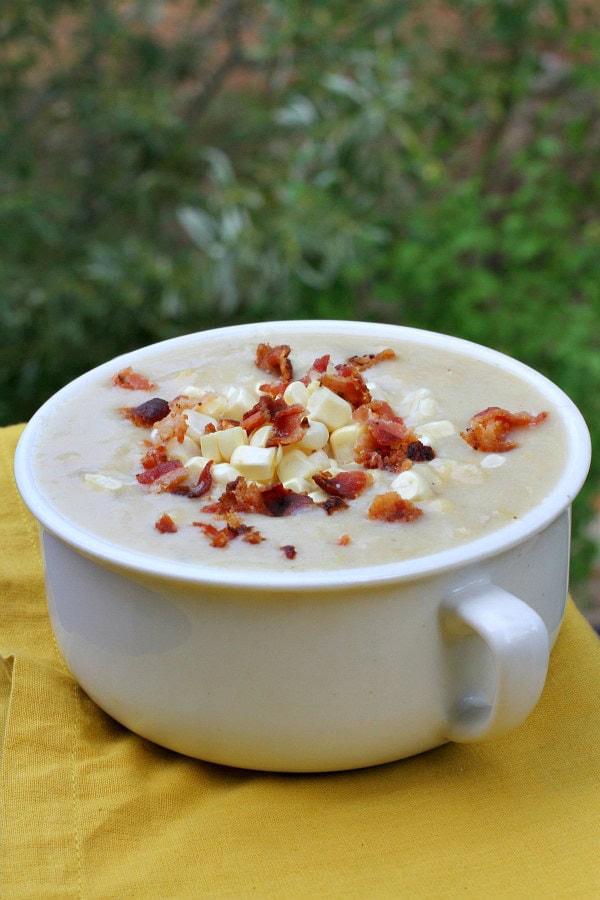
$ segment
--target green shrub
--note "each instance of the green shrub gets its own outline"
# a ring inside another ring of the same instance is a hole
[[[494,346],[538,368],[563,387],[585,413],[597,449],[600,445],[600,174],[600,32],[583,5],[537,0],[461,0],[445,7],[435,2],[302,2],[215,0],[192,3],[42,0],[6,0],[0,20],[4,51],[0,61],[3,118],[0,136],[0,388],[0,422],[24,421],[51,392],[84,370],[116,353],[179,333],[250,319],[313,317],[376,319],[444,331]],[[574,573],[586,572],[592,549],[584,534],[600,484],[597,462],[576,510]]]

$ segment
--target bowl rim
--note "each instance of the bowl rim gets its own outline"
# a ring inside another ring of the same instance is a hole
[[[591,460],[591,438],[582,414],[565,392],[543,374],[508,354],[463,338],[408,326],[371,322],[323,319],[297,319],[231,325],[177,336],[120,354],[77,377],[53,394],[33,415],[25,426],[17,445],[14,461],[15,478],[21,497],[39,524],[82,555],[113,568],[123,569],[146,579],[152,577],[170,581],[249,589],[302,591],[309,589],[334,589],[412,580],[476,563],[509,550],[543,530],[571,505],[586,479]],[[265,342],[274,331],[289,334],[347,334],[409,342],[429,347],[439,347],[477,359],[522,378],[544,395],[563,416],[567,438],[566,456],[570,461],[548,495],[523,517],[481,537],[447,549],[400,561],[338,570],[265,571],[244,568],[234,569],[156,557],[112,543],[73,523],[53,506],[36,483],[31,457],[38,434],[56,407],[87,384],[115,371],[124,365],[134,365],[151,356],[197,344],[244,336]]]

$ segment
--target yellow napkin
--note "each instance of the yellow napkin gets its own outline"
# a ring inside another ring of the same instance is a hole
[[[47,617],[36,526],[18,498],[12,475],[12,458],[20,427],[0,429],[0,691],[1,777],[0,892],[3,898],[205,898],[478,898],[600,898],[600,641],[570,601],[541,702],[527,722],[507,738],[480,745],[449,745],[407,760],[358,772],[321,775],[276,775],[229,769],[179,756],[132,734],[102,713],[74,682],[61,659]]]

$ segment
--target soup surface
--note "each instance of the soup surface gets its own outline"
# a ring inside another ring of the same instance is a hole
[[[566,436],[558,414],[536,389],[494,364],[480,362],[443,349],[366,335],[311,334],[306,338],[269,331],[267,349],[288,345],[290,351],[264,351],[261,366],[256,363],[258,340],[198,338],[197,348],[155,349],[135,358],[133,368],[85,379],[78,390],[69,392],[38,440],[35,457],[36,481],[53,506],[83,529],[146,554],[204,565],[257,569],[322,570],[379,564],[427,555],[473,539],[518,519],[549,492],[565,464]],[[490,407],[528,415],[514,427],[488,413],[481,431],[473,417]],[[488,444],[489,431],[500,431],[499,441]]]

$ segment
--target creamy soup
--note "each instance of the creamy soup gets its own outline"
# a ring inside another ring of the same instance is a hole
[[[423,556],[463,543],[513,522],[548,494],[565,464],[566,438],[561,421],[546,399],[531,386],[493,364],[476,361],[442,349],[366,336],[312,335],[306,339],[270,331],[267,346],[289,345],[289,351],[263,352],[262,369],[257,364],[257,342],[224,339],[198,343],[197,351],[152,349],[129,367],[83,382],[79,393],[70,393],[36,445],[36,479],[53,506],[84,529],[147,554],[206,565],[260,569],[319,570],[370,565]],[[261,512],[249,511],[240,500],[240,484],[266,506]],[[528,415],[515,421],[498,412],[473,419],[489,408]],[[500,432],[497,442],[488,443],[489,432]]]

